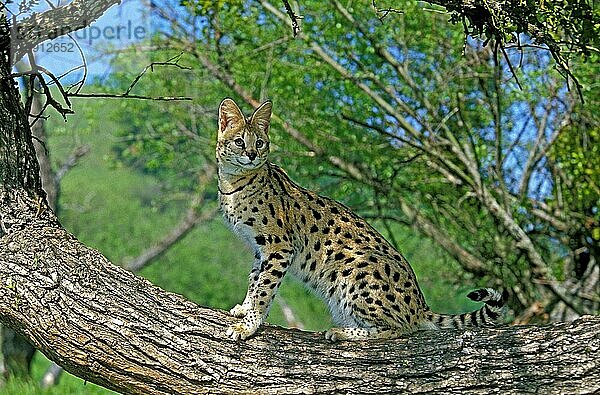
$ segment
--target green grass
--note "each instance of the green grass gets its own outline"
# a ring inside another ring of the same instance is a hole
[[[77,395],[81,394],[90,395],[105,395],[116,394],[116,392],[111,391],[92,383],[88,383],[68,373],[63,373],[57,386],[47,389],[40,388],[38,384],[44,373],[51,363],[45,356],[38,352],[35,356],[32,367],[31,376],[30,380],[16,379],[12,379],[7,382],[5,387],[0,387],[0,394],[13,395]]]
[[[102,128],[96,127],[88,121],[83,110],[66,125],[54,122],[48,147],[55,162],[65,158],[78,144],[90,145],[90,152],[63,178],[59,212],[62,224],[87,245],[99,250],[113,262],[118,264],[136,256],[180,220],[185,209],[183,202],[165,205],[157,209],[152,201],[160,186],[155,178],[114,164],[110,158],[110,149],[115,139],[111,132],[120,126],[109,119],[102,120]],[[247,277],[252,261],[252,254],[224,225],[219,215],[213,220],[196,228],[158,260],[139,273],[162,288],[181,294],[200,305],[227,310],[243,299],[246,291]],[[457,270],[435,245],[416,236],[404,228],[398,228],[395,236],[400,242],[403,252],[412,264],[428,301],[436,311],[445,312],[464,311],[477,306],[467,304],[464,294],[476,284],[455,287]],[[331,326],[331,320],[323,302],[316,298],[294,279],[286,278],[279,294],[291,308],[307,330],[325,330]],[[66,374],[55,388],[43,391],[36,385],[49,363],[45,358],[38,354],[34,362],[32,381],[13,380],[0,390],[2,394],[111,394],[112,392],[84,382],[76,377]],[[287,326],[281,310],[275,303],[268,319],[270,323]],[[94,105],[108,105],[98,101]]]

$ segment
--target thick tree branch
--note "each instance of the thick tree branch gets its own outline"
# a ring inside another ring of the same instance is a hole
[[[227,340],[224,328],[236,320],[222,312],[200,307],[151,285],[148,281],[110,263],[98,251],[88,248],[63,229],[43,198],[27,119],[10,78],[5,55],[0,61],[0,165],[0,301],[0,322],[9,325],[25,336],[46,355],[80,377],[121,392],[138,394],[251,393],[391,393],[488,393],[492,388],[507,393],[583,393],[600,391],[600,321],[599,317],[586,317],[571,323],[559,323],[544,327],[518,327],[460,332],[444,331],[416,333],[396,341],[329,344],[318,334],[266,327],[253,338],[239,343]]]
[[[44,196],[39,175],[39,165],[35,157],[35,149],[33,143],[31,130],[17,88],[16,82],[11,78],[8,60],[10,48],[4,42],[0,47],[0,181],[5,187],[18,188],[23,188],[40,196]],[[0,235],[9,232],[11,227],[20,227],[17,219],[10,216],[4,219],[0,210]],[[7,36],[6,26],[0,23],[0,37]],[[0,201],[0,208],[5,203]]]
[[[493,387],[505,392],[541,392],[550,394],[565,392],[592,393],[600,388],[600,318],[587,317],[571,323],[559,323],[544,327],[515,327],[464,332],[442,331],[417,333],[396,341],[360,343],[360,347],[327,343],[322,335],[266,326],[255,338],[238,343],[227,340],[224,329],[235,320],[222,312],[196,306],[180,297],[166,292],[125,270],[111,264],[95,250],[90,250],[58,226],[46,227],[43,221],[34,221],[29,228],[5,236],[0,244],[0,299],[7,302],[0,305],[0,320],[27,336],[42,352],[78,376],[123,393],[173,394],[259,392],[264,393],[336,393],[354,391],[362,393],[401,392],[455,393],[487,393]],[[22,195],[19,199],[26,204],[36,204]]]

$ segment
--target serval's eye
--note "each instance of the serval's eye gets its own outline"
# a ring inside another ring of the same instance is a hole
[[[234,140],[234,142],[237,146],[242,147],[244,146],[244,140],[240,138],[238,138]]]
[[[255,144],[256,146],[256,148],[259,148],[263,147],[264,143],[264,141],[260,139],[258,139]]]

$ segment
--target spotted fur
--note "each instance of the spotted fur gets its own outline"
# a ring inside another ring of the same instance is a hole
[[[219,108],[219,128],[216,154],[219,170],[219,200],[226,221],[235,233],[253,249],[256,258],[249,276],[249,285],[244,301],[230,310],[231,314],[242,319],[229,328],[227,334],[232,339],[244,339],[254,334],[267,316],[269,308],[283,277],[290,271],[327,302],[334,320],[340,327],[331,329],[325,334],[329,340],[357,340],[373,338],[393,338],[419,329],[458,328],[493,324],[499,318],[507,296],[492,289],[482,289],[468,294],[471,299],[484,302],[484,306],[475,312],[458,315],[441,315],[432,312],[425,301],[411,266],[373,227],[342,204],[300,187],[292,181],[282,169],[268,161],[269,145],[268,133],[272,106],[271,101],[264,102],[250,117],[246,118],[232,99],[224,99]]]

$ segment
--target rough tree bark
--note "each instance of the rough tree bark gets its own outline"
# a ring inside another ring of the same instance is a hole
[[[35,348],[29,343],[11,329],[6,327],[1,327],[2,334],[0,345],[0,350],[3,355],[5,366],[5,370],[4,374],[8,377],[13,376],[19,376],[24,377],[29,376],[31,363],[35,353]],[[29,118],[32,134],[35,139],[34,146],[40,167],[40,176],[43,190],[46,192],[46,198],[49,205],[55,212],[59,188],[59,184],[52,169],[50,157],[45,144],[47,140],[45,124],[45,119],[41,117],[37,119],[31,115]],[[35,90],[29,80],[24,78],[23,83],[26,87],[27,93],[31,98],[31,114],[41,114],[43,107],[43,99],[40,90],[39,83],[35,79]],[[24,63],[20,62],[15,65],[18,72],[26,72],[29,68]]]
[[[418,333],[397,341],[350,344],[327,344],[320,334],[266,327],[257,337],[242,343],[231,342],[225,338],[225,327],[235,320],[223,312],[199,307],[177,296],[153,286],[148,282],[110,263],[98,252],[86,247],[60,227],[37,221],[26,229],[6,235],[0,244],[0,299],[6,302],[0,305],[0,319],[25,335],[39,350],[77,376],[124,393],[168,394],[262,392],[267,393],[336,393],[343,392],[376,393],[426,392],[439,393],[488,393],[493,390],[517,393],[593,393],[600,390],[600,317],[586,317],[571,323],[561,323],[543,327],[517,327],[460,332],[447,331]]]
[[[14,26],[10,33],[13,41],[13,60],[16,61],[23,57],[28,51],[40,43],[53,38],[68,34],[88,26],[104,13],[108,9],[121,1],[117,0],[102,0],[98,1],[82,0],[71,0],[73,1],[59,7],[51,7],[51,9],[40,13],[33,13],[28,17],[20,21]]]
[[[27,155],[31,153],[32,146],[30,137],[31,133],[40,141],[45,141],[45,133],[41,117],[35,124],[32,131],[28,131],[24,141],[19,141],[20,135],[14,131],[23,130],[22,120],[28,121],[27,114],[16,108],[17,104],[11,97],[3,95],[11,91],[12,78],[8,78],[9,69],[6,67],[16,62],[36,45],[50,38],[59,36],[87,26],[118,1],[116,0],[106,0],[91,2],[84,0],[76,0],[64,6],[56,7],[42,13],[33,13],[31,16],[9,26],[6,19],[3,4],[0,4],[0,46],[2,58],[1,87],[3,91],[2,109],[16,109],[12,112],[3,113],[0,118],[4,135],[0,137],[0,180],[4,185],[16,186],[20,178],[29,187],[31,192],[38,195],[37,200],[41,203],[45,196],[50,207],[55,208],[58,180],[53,173],[44,147],[38,143],[34,149],[38,152],[41,168],[35,163],[17,163],[21,159],[27,160]],[[11,329],[0,326],[0,350],[3,354],[0,364],[1,373],[5,376],[25,376],[29,374],[29,369],[35,350],[31,345]],[[40,115],[42,108],[39,95],[32,95],[31,112]],[[7,230],[0,228],[0,236]],[[45,205],[40,204],[38,208],[42,209]],[[33,186],[30,182],[39,183]],[[10,127],[16,127],[12,132]],[[20,170],[26,170],[22,175]],[[16,148],[11,147],[12,142]],[[44,191],[40,188],[43,184]],[[20,190],[16,195],[24,191]]]
[[[3,47],[0,56],[0,322],[13,328],[49,357],[77,376],[124,393],[147,394],[242,393],[489,393],[594,393],[600,390],[600,317],[585,317],[570,323],[559,323],[543,327],[516,327],[460,332],[444,331],[418,333],[396,341],[329,344],[318,334],[265,326],[254,338],[238,343],[227,340],[224,328],[235,320],[223,312],[197,306],[181,297],[155,287],[147,281],[110,263],[99,252],[87,247],[62,228],[48,204],[43,193],[29,125],[8,66],[8,49]]]

